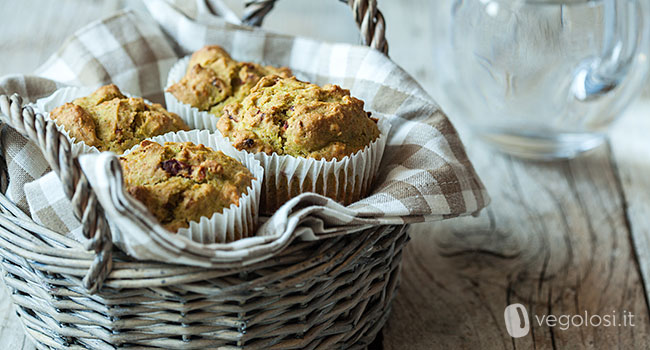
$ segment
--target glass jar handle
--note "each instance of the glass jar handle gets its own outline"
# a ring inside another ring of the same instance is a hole
[[[600,57],[590,57],[581,64],[576,71],[571,89],[575,98],[582,101],[591,100],[608,93],[617,87],[626,75],[631,65],[638,47],[643,25],[641,15],[642,10],[638,0],[603,0],[604,30],[604,44],[603,51]]]

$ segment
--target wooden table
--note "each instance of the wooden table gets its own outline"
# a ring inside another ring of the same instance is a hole
[[[381,341],[385,350],[408,349],[466,348],[470,349],[551,348],[646,348],[650,346],[650,328],[648,295],[650,276],[650,197],[650,102],[643,100],[635,103],[612,130],[608,143],[575,160],[554,162],[525,161],[494,152],[460,128],[470,156],[492,197],[492,205],[477,218],[464,218],[412,226],[412,240],[405,252],[401,286]],[[104,2],[31,0],[4,4],[0,17],[0,75],[15,72],[30,72],[60,45],[63,39],[85,23],[123,6],[119,0]],[[412,74],[435,96],[435,70],[430,66],[432,52],[430,36],[432,26],[428,0],[379,1],[386,17],[392,58]],[[268,20],[267,27],[286,32],[300,33],[330,40],[354,42],[354,26],[345,6],[315,1],[282,0]],[[625,312],[633,314],[634,327],[571,327],[567,329],[536,325],[534,315],[609,315],[614,311],[620,316]],[[11,310],[7,295],[0,296],[0,349],[34,349]],[[508,335],[504,322],[504,308],[513,302],[525,305],[532,319],[531,333],[516,340]],[[337,27],[324,32],[318,28],[329,21],[337,21]],[[229,4],[242,7],[238,0],[227,0]],[[350,24],[340,23],[342,19],[349,20]],[[36,9],[32,16],[24,14]]]

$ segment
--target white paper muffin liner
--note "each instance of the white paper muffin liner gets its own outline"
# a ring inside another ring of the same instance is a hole
[[[341,160],[320,160],[284,155],[259,153],[254,155],[260,162],[265,171],[264,183],[261,196],[260,211],[264,214],[271,214],[285,202],[301,193],[310,192],[321,194],[347,205],[367,196],[380,164],[391,126],[387,118],[378,113],[372,115],[378,118],[379,138],[364,149],[350,156],[346,156]],[[181,102],[169,92],[165,92],[165,98],[167,109],[171,112],[178,114],[191,128],[196,129],[208,130],[225,139],[217,128],[218,117],[206,111],[201,111],[197,108]],[[186,56],[178,61],[171,69],[169,73],[165,90],[183,78],[186,73],[191,56]]]
[[[378,119],[378,127],[380,131],[380,136],[368,146],[352,155],[347,156],[340,160],[335,159],[329,160],[298,157],[287,155],[257,153],[252,155],[259,161],[265,171],[260,204],[260,211],[264,214],[271,214],[290,199],[302,193],[309,192],[317,193],[335,200],[345,205],[353,203],[369,195],[373,180],[379,168],[391,126],[386,117],[375,115]],[[229,142],[218,130],[217,136]]]
[[[94,92],[98,88],[80,87],[65,87],[57,90],[49,96],[39,99],[35,103],[31,104],[35,111],[42,114],[46,118],[52,120],[49,113],[57,107],[81,97],[85,97]],[[75,138],[70,136],[68,132],[62,125],[56,124],[58,130],[68,137],[70,141],[72,154],[76,157],[81,154],[92,153],[99,153],[100,151],[96,147],[87,145],[81,140],[77,141]]]
[[[186,56],[174,64],[169,72],[164,94],[167,110],[179,115],[191,129],[208,130],[213,132],[217,131],[217,126],[218,117],[206,111],[202,111],[197,108],[179,101],[174,95],[167,91],[168,88],[179,81],[185,76],[191,56]]]
[[[42,114],[48,119],[52,120],[50,117],[50,112],[57,107],[81,97],[86,97],[98,89],[98,87],[93,88],[87,87],[65,87],[57,90],[49,96],[39,99],[31,105],[35,111]],[[82,141],[70,136],[63,126],[57,124],[57,129],[67,136],[71,143],[71,149],[73,156],[77,156],[81,154],[90,153],[98,153],[100,152],[96,147],[87,145]],[[121,92],[128,97],[138,97],[127,93]],[[154,103],[146,99],[143,99],[146,104],[152,104]]]
[[[202,217],[199,222],[191,221],[189,227],[178,230],[177,234],[187,237],[196,242],[208,244],[213,243],[226,243],[254,235],[258,219],[259,212],[258,208],[264,170],[254,156],[245,152],[236,150],[228,141],[206,130],[192,130],[165,134],[147,139],[158,143],[162,145],[166,142],[192,142],[196,144],[201,144],[214,150],[219,151],[241,162],[245,167],[249,169],[255,178],[247,189],[247,193],[239,199],[239,205],[231,204],[230,208],[225,208],[222,213],[215,213],[210,217]],[[137,145],[124,153],[124,156],[141,146]]]

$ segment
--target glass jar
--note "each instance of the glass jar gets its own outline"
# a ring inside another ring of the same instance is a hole
[[[529,158],[568,158],[599,145],[604,139],[604,131],[642,90],[648,71],[649,29],[648,0],[600,0],[596,1],[556,0],[439,0],[434,7],[434,64],[438,75],[436,96],[453,117],[463,119],[477,135],[502,151]]]

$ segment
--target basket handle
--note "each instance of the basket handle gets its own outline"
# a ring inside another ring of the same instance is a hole
[[[88,239],[86,243],[86,249],[95,251],[95,257],[88,271],[82,281],[83,286],[91,293],[96,292],[112,269],[112,242],[111,235],[107,222],[97,198],[79,164],[72,154],[69,140],[57,128],[54,122],[37,113],[29,106],[23,106],[22,98],[15,93],[14,96],[0,95],[0,117],[2,121],[10,126],[37,145],[53,171],[57,174],[63,186],[64,192],[71,201],[75,216],[81,221],[84,236]]]
[[[23,106],[23,99],[17,94],[10,96],[0,94],[0,119],[37,145],[52,169],[60,179],[67,197],[71,200],[75,216],[81,221],[83,234],[87,239],[86,248],[95,252],[95,257],[88,271],[81,282],[90,294],[97,292],[112,269],[112,236],[105,216],[96,196],[78,162],[73,156],[68,138],[58,130],[54,122],[37,113],[29,106]],[[340,0],[348,3],[353,11],[364,44],[387,54],[388,48],[385,36],[385,24],[383,16],[377,8],[376,0]],[[273,7],[275,0],[249,0],[246,4],[246,8],[243,18],[244,23],[255,26],[260,26],[264,18]]]
[[[377,0],[338,0],[348,4],[351,8],[353,12],[355,21],[360,31],[363,44],[376,49],[388,55],[388,46],[385,35],[385,23],[383,15],[377,8]],[[266,16],[273,8],[276,0],[246,0],[242,22],[251,26],[260,26]]]

